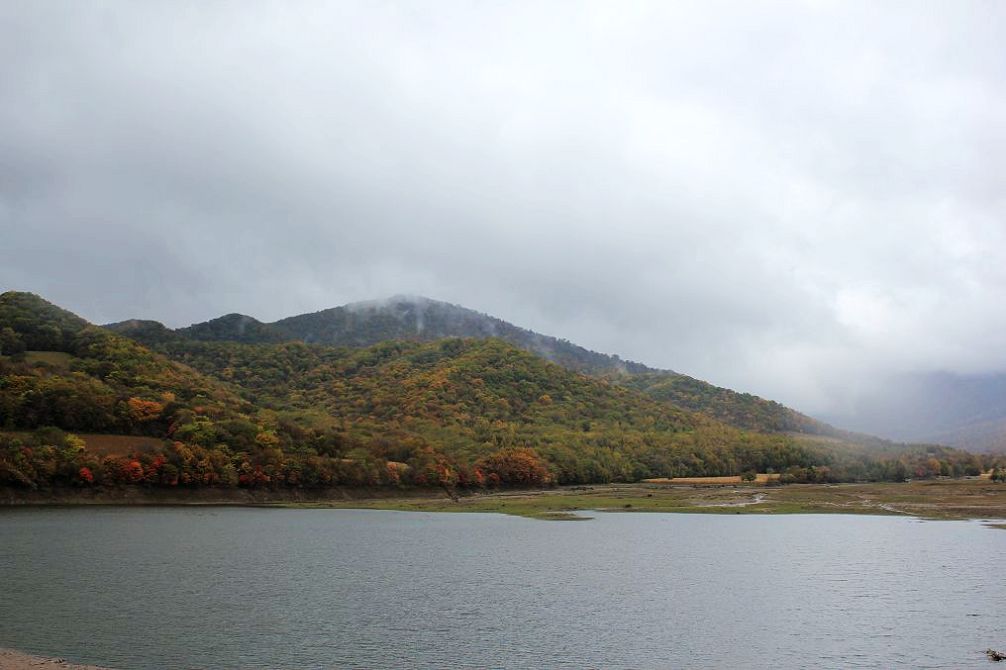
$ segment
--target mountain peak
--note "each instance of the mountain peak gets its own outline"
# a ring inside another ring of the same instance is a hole
[[[423,296],[407,294],[396,294],[386,298],[351,302],[341,306],[321,311],[328,312],[335,310],[347,310],[352,312],[370,310],[384,310],[392,308],[410,306],[427,306],[433,304],[446,306],[450,303],[434,300]]]
[[[277,329],[250,316],[238,313],[231,313],[202,323],[194,324],[186,328],[178,329],[177,333],[192,339],[216,341],[233,341],[251,343],[263,342],[274,343],[290,339]]]

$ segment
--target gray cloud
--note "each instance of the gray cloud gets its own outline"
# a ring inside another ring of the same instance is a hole
[[[235,310],[268,320],[357,300],[408,292],[456,302],[580,344],[771,397],[812,412],[840,413],[875,379],[907,370],[1006,370],[1006,262],[1006,164],[1005,10],[997,3],[815,3],[248,3],[7,3],[0,15],[0,286],[35,291],[97,322],[142,316],[181,326]]]

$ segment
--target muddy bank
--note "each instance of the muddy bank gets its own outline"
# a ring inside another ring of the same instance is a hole
[[[220,489],[206,488],[184,489],[147,488],[135,486],[110,488],[65,488],[32,490],[20,488],[0,487],[0,506],[37,505],[221,505],[257,505],[337,502],[342,503],[357,500],[371,500],[425,498],[445,495],[438,489],[342,488],[300,490],[296,489]]]
[[[0,506],[59,505],[226,505],[344,508],[439,512],[492,512],[547,519],[584,518],[573,511],[666,512],[741,514],[820,513],[903,515],[934,519],[984,519],[1001,525],[1006,518],[1006,485],[978,479],[951,479],[921,482],[840,484],[797,484],[769,487],[757,483],[721,486],[645,483],[555,487],[548,489],[513,489],[479,492],[468,491],[450,497],[441,489],[335,488],[320,490],[277,489],[160,489],[137,487],[106,489],[56,489],[45,491],[0,488]]]
[[[96,666],[74,664],[60,658],[48,658],[35,656],[9,649],[0,649],[0,670],[44,670],[48,669],[57,670],[110,670]]]

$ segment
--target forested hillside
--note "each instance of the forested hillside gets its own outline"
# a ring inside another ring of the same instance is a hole
[[[750,394],[740,393],[680,374],[669,372],[653,371],[631,375],[621,375],[616,378],[617,382],[659,400],[696,412],[702,412],[733,426],[763,432],[791,432],[821,435],[836,435],[840,432],[830,426],[782,405]]]
[[[778,471],[795,480],[928,476],[977,472],[983,463],[965,452],[923,447],[876,455],[842,442],[812,443],[785,435],[744,431],[603,379],[575,373],[498,339],[442,339],[434,342],[390,341],[363,348],[333,347],[295,342],[259,344],[165,338],[152,350],[87,322],[32,295],[8,292],[0,296],[0,333],[7,353],[0,365],[0,477],[0,483],[23,485],[269,486],[398,485],[488,486],[631,481],[649,477],[737,474],[748,471]],[[126,453],[99,454],[61,431],[147,436]]]
[[[794,432],[834,436],[842,436],[835,429],[778,403],[716,386],[672,371],[652,369],[644,365],[588,350],[561,339],[539,334],[464,307],[420,297],[398,296],[386,300],[355,303],[318,312],[291,317],[267,324],[248,316],[233,314],[173,331],[156,322],[134,320],[108,325],[110,329],[148,345],[159,345],[172,340],[223,341],[250,343],[274,343],[289,341],[360,348],[391,340],[430,342],[452,337],[486,339],[497,338],[574,371],[603,377],[684,409],[704,413],[734,427],[761,432]]]

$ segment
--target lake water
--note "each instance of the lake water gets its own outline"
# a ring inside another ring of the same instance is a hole
[[[946,668],[989,667],[982,650],[1006,647],[1006,532],[971,522],[926,522],[896,517],[604,514],[585,522],[547,522],[498,515],[233,508],[0,509],[0,646],[125,669],[226,668]]]

